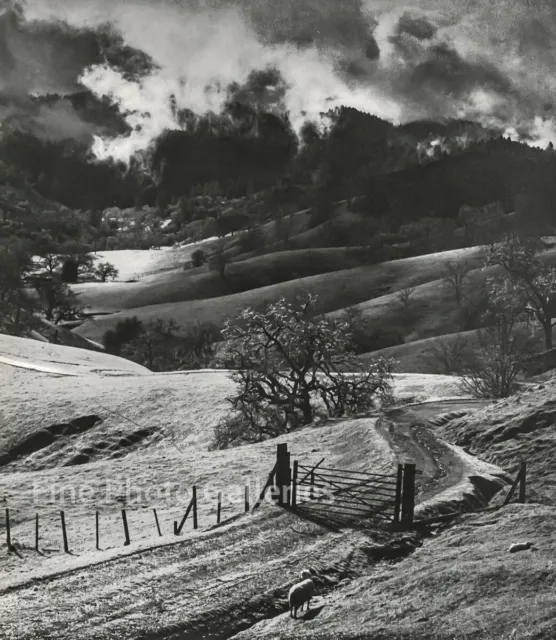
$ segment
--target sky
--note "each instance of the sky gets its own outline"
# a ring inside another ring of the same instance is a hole
[[[0,0],[0,118],[23,112],[30,94],[74,92],[83,86],[116,104],[133,131],[117,138],[94,134],[96,156],[123,159],[148,146],[164,129],[178,127],[175,106],[201,113],[222,110],[231,83],[245,84],[253,72],[273,69],[281,87],[267,85],[268,96],[276,93],[275,107],[288,112],[294,127],[339,104],[356,107],[397,123],[426,118],[466,118],[502,128],[513,138],[523,137],[541,147],[556,139],[556,9],[550,0],[355,0],[83,0],[26,0],[16,12],[11,1]],[[92,133],[71,109],[51,108],[33,116],[47,135],[56,136]],[[107,59],[98,34],[117,40],[116,49],[128,46],[125,70]]]

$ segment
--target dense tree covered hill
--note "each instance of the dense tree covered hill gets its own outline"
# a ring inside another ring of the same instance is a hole
[[[394,232],[400,223],[415,221],[424,216],[452,217],[465,205],[480,206],[499,200],[507,211],[514,210],[519,197],[530,197],[541,212],[553,212],[556,196],[553,178],[556,173],[556,154],[501,138],[498,132],[473,122],[453,120],[414,122],[398,126],[357,109],[342,107],[322,114],[320,122],[306,122],[297,136],[286,113],[242,102],[242,91],[235,91],[221,114],[178,113],[182,129],[165,131],[141,157],[133,157],[129,164],[95,159],[86,140],[46,140],[28,131],[6,130],[0,141],[0,159],[11,173],[4,182],[28,184],[45,197],[77,210],[96,210],[156,207],[162,219],[171,217],[173,208],[200,194],[227,199],[242,198],[258,192],[265,193],[265,219],[308,208],[313,211],[315,226],[330,219],[334,208],[331,203],[358,198],[358,212],[385,220]],[[112,106],[86,93],[69,97],[51,96],[42,101],[70,101],[74,111],[82,112],[91,125],[115,135],[125,134],[127,126]]]
[[[555,210],[556,200],[556,155],[552,152],[529,147],[523,144],[500,138],[475,144],[460,153],[445,155],[436,161],[425,164],[416,164],[401,171],[369,177],[365,185],[366,199],[359,204],[361,209],[374,213],[414,219],[428,215],[454,216],[463,205],[479,206],[496,201],[502,202],[508,210],[513,210],[522,196],[535,201],[536,214],[549,214]]]
[[[30,251],[39,251],[41,242],[45,240],[61,244],[71,241],[81,241],[90,235],[89,214],[78,212],[43,196],[27,184],[19,177],[13,175],[4,165],[0,164],[0,244],[5,245],[17,240],[26,241]]]

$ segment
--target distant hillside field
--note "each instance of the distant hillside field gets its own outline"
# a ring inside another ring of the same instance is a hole
[[[444,334],[428,338],[413,341],[367,353],[359,356],[362,361],[367,361],[377,357],[393,358],[398,362],[396,370],[401,373],[421,373],[426,374],[441,373],[442,364],[434,354],[443,345],[450,345],[459,340],[464,340],[471,347],[476,347],[478,339],[478,330]],[[541,328],[536,328],[535,337],[539,351],[543,349],[543,336]]]
[[[101,262],[111,262],[119,272],[118,280],[123,282],[181,267],[190,259],[192,252],[201,247],[208,250],[213,240],[209,239],[183,246],[179,245],[157,249],[142,250],[138,249],[103,251],[94,252],[94,256]]]
[[[136,282],[83,283],[71,287],[79,297],[80,303],[88,307],[91,313],[103,313],[167,303],[210,298],[261,288],[266,286],[357,266],[361,263],[355,252],[341,248],[283,251],[266,255],[238,260],[227,267],[225,281],[207,266],[184,270],[182,265],[187,262],[180,251],[174,253],[164,252],[166,259],[153,262],[149,268],[154,270],[164,264],[166,269],[142,277]],[[179,267],[170,267],[172,261],[178,262]],[[107,252],[107,261],[111,257]]]
[[[138,316],[141,320],[166,319],[174,318],[181,325],[197,321],[221,325],[226,318],[235,316],[245,306],[256,306],[275,301],[285,296],[290,298],[311,293],[318,295],[322,311],[331,312],[356,304],[375,299],[387,293],[411,286],[433,282],[443,277],[446,260],[459,261],[467,260],[473,265],[482,264],[482,249],[477,247],[410,258],[312,276],[243,292],[209,299],[152,305],[135,308],[88,322],[76,329],[76,333],[97,341],[101,340],[104,332],[125,317]],[[431,285],[429,294],[446,301],[446,296],[438,290],[438,285]],[[171,275],[171,283],[176,282],[177,275]],[[256,260],[265,261],[266,256]],[[153,282],[153,292],[157,288]],[[425,301],[423,306],[430,304]],[[298,257],[299,252],[293,252]]]

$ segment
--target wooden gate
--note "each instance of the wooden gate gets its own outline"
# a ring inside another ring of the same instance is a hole
[[[395,515],[400,508],[397,476],[371,473],[326,467],[319,463],[313,467],[294,463],[291,507],[309,510],[314,515],[331,519],[361,519],[378,518],[390,520],[397,519]]]
[[[338,521],[361,520],[379,520],[411,526],[413,518],[413,507],[414,493],[411,489],[411,472],[415,470],[415,465],[399,465],[397,472],[390,474],[382,474],[326,467],[322,459],[317,465],[311,466],[294,462],[292,485],[291,506],[308,512],[317,517]]]
[[[278,444],[276,463],[269,475],[267,482],[253,510],[258,509],[268,488],[273,487],[273,498],[279,506],[293,509],[323,520],[338,522],[360,520],[390,522],[406,529],[412,528],[414,515],[416,466],[410,463],[399,464],[397,470],[390,474],[383,474],[328,467],[324,465],[324,459],[314,465],[304,464],[294,461],[292,469],[287,443]]]

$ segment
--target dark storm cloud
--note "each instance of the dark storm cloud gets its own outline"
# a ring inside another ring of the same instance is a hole
[[[79,80],[85,68],[105,62],[118,69],[128,78],[137,78],[153,69],[152,61],[143,53],[125,45],[122,38],[109,24],[96,29],[76,28],[58,20],[53,22],[35,20],[27,21],[19,6],[6,7],[0,16],[0,119],[4,131],[20,129],[48,138],[66,137],[91,139],[92,134],[105,130],[101,124],[92,122],[85,111],[76,110],[71,102],[62,96],[84,92]],[[34,97],[49,94],[60,98],[39,103]],[[100,111],[96,104],[91,115],[93,121]]]
[[[257,109],[269,111],[285,111],[285,105],[284,101],[288,88],[286,83],[279,70],[275,68],[268,68],[266,69],[253,71],[249,75],[246,82],[242,86],[238,83],[231,85],[228,90],[230,94],[230,99],[253,107]]]
[[[268,42],[315,43],[322,46],[365,47],[374,25],[364,13],[361,0],[279,0],[235,0],[234,4],[238,5],[254,26],[257,32]]]
[[[357,78],[365,77],[369,72],[368,62],[377,60],[380,56],[380,50],[373,33],[377,23],[369,14],[364,12],[361,0],[285,0],[236,0],[238,4],[261,38],[270,44],[282,43],[291,44],[300,48],[315,46],[323,50],[334,53],[336,71],[342,76]]]
[[[429,40],[433,38],[437,31],[437,27],[433,24],[424,16],[414,16],[408,13],[404,13],[401,17],[397,25],[397,34],[407,34],[419,40]]]
[[[445,43],[433,46],[429,51],[427,60],[415,66],[410,75],[410,89],[418,92],[422,90],[438,91],[446,93],[455,98],[460,98],[476,88],[488,89],[502,95],[508,95],[514,93],[514,89],[509,78],[493,65],[486,61],[467,61],[453,48]]]
[[[306,116],[315,118],[329,105],[347,104],[398,121],[439,116],[473,118],[487,124],[497,123],[520,132],[541,114],[542,135],[546,137],[553,110],[544,106],[556,104],[556,7],[546,0],[424,0],[291,0],[27,0],[26,17],[54,23],[61,18],[78,29],[97,33],[103,22],[111,22],[122,37],[113,56],[105,46],[101,64],[94,63],[96,45],[80,34],[78,64],[66,63],[72,72],[66,74],[71,82],[77,66],[89,60],[94,69],[85,69],[80,81],[96,95],[113,101],[134,131],[139,126],[142,136],[97,145],[98,154],[118,153],[122,157],[146,146],[166,128],[181,126],[168,106],[173,95],[177,111],[188,109],[199,114],[223,109],[230,89],[239,90],[247,101],[271,105],[284,103],[298,129]],[[279,72],[284,84],[266,83],[258,70],[270,68]],[[151,73],[149,64],[143,64],[140,54],[123,53],[125,46],[151,57],[160,68]]]

